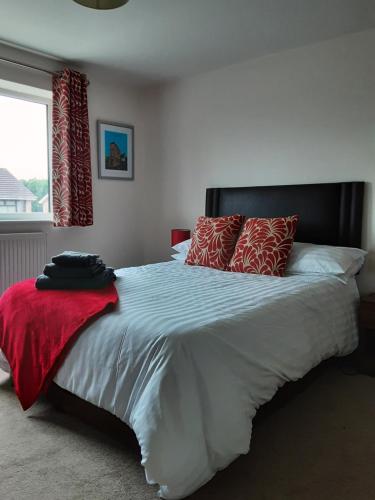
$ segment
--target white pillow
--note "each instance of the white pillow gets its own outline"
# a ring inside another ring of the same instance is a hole
[[[187,239],[189,240],[186,240],[173,246],[172,249],[179,253],[187,254],[189,250],[191,245],[192,239]]]
[[[356,275],[363,265],[367,252],[358,248],[330,246],[326,245],[318,245],[307,243],[294,242],[292,250],[290,254],[286,270],[287,274],[302,274],[307,273],[328,274],[352,276]]]
[[[176,254],[172,254],[171,257],[177,261],[185,262],[187,254],[182,253],[178,253]]]

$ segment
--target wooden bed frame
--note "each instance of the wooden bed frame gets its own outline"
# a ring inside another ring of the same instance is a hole
[[[206,192],[206,215],[213,217],[238,213],[251,217],[271,217],[295,214],[299,214],[300,218],[296,236],[296,241],[339,246],[361,247],[362,221],[364,182],[346,182],[338,183],[251,187],[209,188]],[[52,384],[48,393],[48,398],[58,409],[75,415],[85,422],[116,436],[116,440],[123,438],[137,446],[134,434],[123,422],[108,412],[95,406],[60,388],[56,384]],[[258,413],[257,421],[281,406],[292,397],[300,392],[321,373],[328,362],[324,362],[299,381],[285,384],[271,401],[263,406]]]

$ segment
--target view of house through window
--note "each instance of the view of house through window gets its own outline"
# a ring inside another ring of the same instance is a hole
[[[48,214],[50,210],[49,189],[48,117],[48,103],[39,102],[37,98],[22,98],[17,96],[3,95],[0,88],[0,218],[6,218],[14,214],[17,218],[21,218],[25,215],[26,219],[34,214],[37,219],[39,214]]]

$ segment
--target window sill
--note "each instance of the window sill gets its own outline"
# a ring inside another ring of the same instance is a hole
[[[14,217],[5,218],[0,218],[0,224],[5,223],[5,224],[14,223],[34,223],[53,224],[53,220],[51,216],[49,214],[48,216],[42,217],[37,218],[33,217],[28,218],[23,216],[23,217],[18,218]]]

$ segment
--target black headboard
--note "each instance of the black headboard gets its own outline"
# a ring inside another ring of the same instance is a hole
[[[238,213],[250,217],[272,217],[298,214],[300,218],[295,239],[295,241],[341,246],[361,247],[362,221],[364,182],[345,182],[341,183],[331,183],[251,187],[209,188],[206,192],[206,216],[214,217]]]

